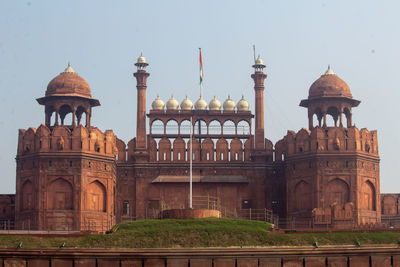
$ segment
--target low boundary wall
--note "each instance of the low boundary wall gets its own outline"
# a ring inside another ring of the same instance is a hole
[[[24,267],[84,267],[132,267],[208,267],[251,267],[255,266],[270,267],[324,267],[328,266],[335,267],[359,266],[363,267],[374,266],[384,267],[388,266],[400,267],[400,246],[370,246],[366,247],[344,246],[321,247],[317,248],[311,247],[277,247],[255,248],[220,248],[198,249],[75,249],[71,248],[51,249],[0,249],[0,258],[1,266]]]

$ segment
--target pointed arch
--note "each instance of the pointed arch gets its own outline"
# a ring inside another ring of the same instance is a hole
[[[30,210],[34,209],[34,189],[33,184],[30,180],[26,180],[28,181],[25,181],[22,187],[21,194],[21,210]]]
[[[339,205],[343,205],[350,201],[350,190],[348,185],[346,182],[339,178],[335,178],[328,183],[327,188],[327,193],[326,195],[328,198],[326,205],[329,206],[335,203]]]
[[[374,185],[368,180],[363,183],[362,192],[362,208],[365,209],[369,210],[376,211],[376,193]]]
[[[69,210],[73,209],[73,188],[71,184],[67,180],[63,178],[57,178],[51,182],[48,186],[47,191],[47,208],[54,210]]]
[[[95,180],[88,185],[87,190],[87,209],[90,210],[95,211],[106,212],[106,190],[103,184],[97,180]]]

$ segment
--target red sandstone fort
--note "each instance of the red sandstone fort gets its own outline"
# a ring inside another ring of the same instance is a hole
[[[1,195],[0,219],[17,229],[48,230],[69,230],[108,229],[120,221],[160,217],[160,211],[168,209],[183,209],[189,207],[189,169],[190,145],[193,153],[193,207],[219,209],[224,216],[243,217],[250,219],[278,219],[282,227],[332,227],[339,228],[388,225],[395,224],[400,212],[399,196],[394,194],[380,195],[380,186],[377,132],[355,128],[352,119],[353,109],[361,103],[353,98],[349,86],[333,72],[330,68],[310,86],[307,99],[301,100],[300,105],[308,110],[308,127],[296,132],[290,131],[275,145],[264,136],[264,82],[266,78],[263,61],[259,57],[253,66],[255,72],[250,76],[254,81],[254,115],[249,109],[249,103],[243,98],[236,103],[230,97],[222,103],[215,97],[208,104],[201,96],[194,104],[186,97],[180,104],[173,96],[165,103],[158,97],[153,101],[150,111],[146,107],[146,96],[148,73],[146,59],[141,55],[136,63],[137,71],[133,74],[137,82],[137,119],[136,136],[126,144],[115,136],[111,129],[103,132],[91,124],[92,108],[100,105],[99,100],[93,98],[89,84],[69,66],[49,83],[44,97],[38,98],[37,102],[44,106],[45,120],[38,128],[19,130],[16,178],[16,195]],[[64,123],[66,117],[73,115],[70,126]],[[327,116],[333,117],[333,125],[327,125]],[[190,141],[191,117],[194,130],[193,137]]]

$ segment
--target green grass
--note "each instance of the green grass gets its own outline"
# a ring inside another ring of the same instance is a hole
[[[346,244],[353,245],[358,241],[363,245],[370,244],[396,244],[400,238],[400,233],[394,232],[372,233],[309,233],[271,234],[271,225],[263,222],[227,219],[208,218],[204,219],[184,219],[147,220],[122,223],[114,227],[115,233],[104,235],[89,235],[81,237],[45,237],[8,235],[0,236],[0,248],[16,248],[22,240],[24,248],[57,248],[66,241],[66,247],[93,248],[161,248],[204,247],[258,246],[310,246],[316,241],[320,245],[342,245]]]

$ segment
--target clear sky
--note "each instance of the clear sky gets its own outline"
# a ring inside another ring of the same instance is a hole
[[[117,136],[126,142],[135,136],[136,114],[136,83],[132,74],[135,70],[134,63],[142,51],[150,64],[147,97],[147,108],[158,93],[165,102],[173,94],[181,102],[187,94],[194,102],[199,96],[198,48],[202,47],[204,68],[204,97],[208,103],[215,94],[223,103],[229,94],[237,102],[243,93],[253,111],[254,104],[253,82],[250,77],[253,63],[253,43],[267,66],[265,70],[268,75],[265,92],[265,134],[274,143],[283,137],[289,129],[297,131],[308,124],[306,109],[298,106],[301,99],[307,98],[310,85],[331,65],[332,69],[349,84],[354,98],[361,100],[361,105],[353,110],[353,120],[358,128],[378,129],[381,163],[381,192],[400,192],[400,180],[397,172],[400,125],[397,120],[400,92],[400,34],[400,1],[343,0],[271,1],[187,1],[98,1],[69,1],[1,0],[0,5],[0,141],[1,193],[15,193],[15,163],[18,129],[37,127],[44,122],[44,108],[34,100],[44,95],[48,82],[65,69],[69,60],[76,72],[87,80],[91,87],[93,97],[98,98],[102,105],[93,109],[92,124],[103,130],[113,129]]]

